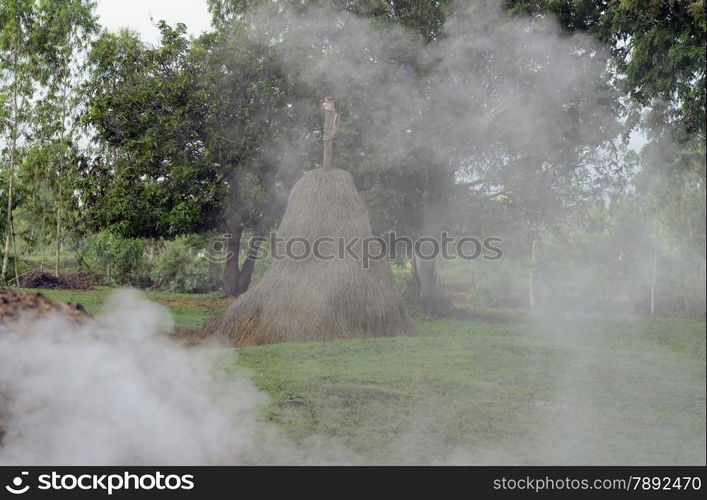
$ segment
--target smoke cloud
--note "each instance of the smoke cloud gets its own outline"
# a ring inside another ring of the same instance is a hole
[[[312,92],[293,104],[291,113],[300,121],[268,150],[284,170],[310,168],[320,162],[319,116],[313,112],[324,95],[336,96],[342,124],[335,140],[334,165],[356,172],[386,161],[414,174],[419,169],[437,168],[467,180],[482,178],[526,181],[544,164],[555,164],[584,148],[591,167],[582,174],[606,174],[605,169],[617,168],[603,148],[620,132],[608,85],[607,51],[589,36],[562,34],[553,19],[512,19],[502,12],[497,2],[461,3],[459,9],[447,19],[443,37],[428,45],[414,32],[399,26],[387,26],[349,13],[309,9],[305,16],[291,13],[277,5],[255,11],[250,18],[250,39],[273,46],[290,80]]]
[[[106,312],[96,323],[81,326],[55,319],[38,321],[25,333],[18,333],[5,326],[0,333],[0,392],[5,396],[7,433],[0,448],[0,464],[124,465],[129,464],[234,464],[242,462],[254,440],[258,410],[268,399],[256,390],[244,373],[242,377],[225,368],[233,359],[233,352],[202,348],[186,349],[171,342],[162,334],[171,327],[172,319],[162,307],[143,299],[136,291],[124,290],[115,293],[105,305]]]
[[[528,420],[534,430],[523,441],[469,449],[452,446],[431,457],[423,444],[431,438],[439,408],[420,408],[410,427],[402,431],[393,449],[373,457],[357,454],[336,440],[313,436],[295,444],[261,420],[268,399],[234,363],[235,349],[184,348],[167,341],[161,333],[171,328],[171,319],[165,310],[126,290],[113,295],[97,325],[78,326],[55,320],[37,322],[27,334],[0,329],[0,393],[6,397],[7,429],[0,452],[0,464],[362,464],[367,463],[462,464],[661,463],[662,450],[700,440],[671,431],[672,408],[664,408],[664,420],[642,418],[641,409],[664,404],[653,395],[665,392],[679,395],[680,407],[704,425],[705,382],[681,371],[679,358],[648,343],[630,359],[617,359],[611,345],[632,340],[605,337],[600,322],[585,316],[580,329],[575,318],[537,313],[524,336],[552,344],[558,351],[557,360],[545,367],[557,385],[552,395],[529,402]],[[614,153],[622,129],[607,84],[607,53],[590,37],[563,35],[553,21],[507,19],[494,3],[472,3],[448,19],[443,40],[426,45],[413,33],[401,27],[380,28],[375,22],[341,12],[309,11],[307,17],[287,13],[278,5],[254,12],[249,19],[252,41],[272,45],[291,80],[312,90],[290,106],[296,122],[265,150],[287,175],[316,166],[321,152],[317,108],[324,94],[336,96],[342,123],[334,143],[334,164],[358,174],[384,160],[412,173],[432,166],[464,183],[484,179],[484,189],[524,187],[518,199],[546,220],[571,210],[562,197],[563,190],[585,187],[588,197],[604,189],[621,164]],[[570,158],[582,158],[570,181],[546,174]],[[625,401],[626,412],[614,415],[607,401]],[[704,465],[704,443],[689,458]],[[646,435],[661,436],[652,449],[643,447]],[[454,220],[474,219],[474,214],[448,214]],[[630,379],[636,391],[620,383]]]

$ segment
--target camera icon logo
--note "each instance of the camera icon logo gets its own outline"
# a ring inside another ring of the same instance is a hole
[[[233,258],[234,253],[228,250],[228,242],[233,236],[230,234],[224,234],[219,237],[211,240],[208,248],[203,250],[199,254],[199,256],[204,258],[209,261],[216,263],[223,263],[227,262]]]
[[[22,471],[20,476],[16,476],[12,481],[12,485],[5,485],[6,490],[13,494],[17,495],[26,493],[29,490],[30,486],[26,485],[22,488],[23,480],[23,476],[29,475],[27,471]]]

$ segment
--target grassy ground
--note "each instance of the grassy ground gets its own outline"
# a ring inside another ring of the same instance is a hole
[[[639,318],[599,320],[575,316],[534,319],[521,323],[493,324],[475,321],[418,321],[420,337],[371,340],[357,340],[325,344],[271,345],[242,349],[240,359],[254,370],[255,383],[274,398],[267,418],[283,426],[294,439],[314,434],[337,438],[356,451],[381,462],[416,463],[420,462],[594,464],[704,463],[705,411],[705,347],[703,322],[666,319],[651,323]]]
[[[168,307],[174,318],[176,329],[199,330],[205,318],[222,312],[230,302],[230,299],[221,299],[219,293],[203,294],[184,294],[148,291],[146,295],[148,299]],[[30,292],[38,291],[51,298],[72,303],[81,303],[90,314],[97,314],[101,312],[103,303],[114,290],[107,287],[100,287],[95,289],[86,291],[68,290],[26,290]]]
[[[557,314],[533,315],[521,312],[492,311],[464,321],[417,319],[418,337],[259,346],[239,349],[233,361],[251,368],[254,383],[272,397],[263,418],[277,425],[296,442],[316,434],[340,443],[372,463],[468,463],[541,464],[705,464],[705,321],[683,319]],[[203,296],[148,292],[148,297],[171,308],[179,328],[198,328],[204,318],[225,308],[227,302],[214,295]],[[87,292],[45,291],[50,297],[82,303],[91,312],[98,312],[110,290],[100,289]]]

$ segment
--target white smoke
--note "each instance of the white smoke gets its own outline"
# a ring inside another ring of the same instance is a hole
[[[200,348],[184,348],[168,340],[160,333],[171,327],[171,318],[164,308],[144,299],[135,291],[123,290],[115,293],[105,305],[106,312],[97,323],[80,326],[56,319],[37,321],[27,333],[18,333],[7,328],[0,333],[0,392],[5,396],[7,433],[0,448],[0,464],[122,465],[127,464],[239,464],[253,445],[257,415],[266,399],[246,378],[228,369],[233,363],[235,351]]]
[[[589,326],[573,335],[574,323],[557,330],[554,318],[534,318],[538,333],[529,328],[528,335],[538,335],[558,349],[557,360],[545,368],[557,384],[548,396],[528,401],[528,413],[522,416],[532,431],[522,440],[472,447],[452,444],[433,453],[428,443],[440,436],[434,432],[439,409],[422,407],[386,453],[363,457],[332,438],[312,436],[295,445],[257,418],[268,400],[236,366],[234,349],[183,348],[163,338],[172,321],[166,310],[124,290],[111,298],[99,323],[81,327],[56,320],[37,322],[28,334],[0,330],[0,406],[0,416],[7,411],[7,433],[0,448],[0,464],[314,464],[455,464],[666,463],[662,451],[702,440],[671,431],[675,417],[666,410],[664,419],[643,417],[642,410],[662,403],[658,395],[685,392],[683,413],[695,412],[691,402],[703,403],[696,419],[704,423],[704,382],[678,370],[679,359],[656,348],[638,351],[628,360],[611,351],[612,339]],[[612,111],[600,105],[606,54],[589,38],[559,35],[552,21],[508,20],[499,10],[448,19],[447,38],[432,46],[415,45],[409,32],[399,28],[383,30],[375,23],[345,14],[326,12],[305,18],[263,11],[253,14],[254,38],[274,45],[290,80],[311,87],[317,94],[293,107],[317,105],[323,95],[337,95],[343,113],[338,145],[348,138],[357,111],[366,120],[353,137],[361,153],[356,162],[376,164],[383,155],[399,160],[406,170],[417,168],[403,161],[413,146],[427,150],[430,158],[443,165],[466,156],[477,162],[466,172],[461,167],[458,173],[494,176],[520,184],[538,177],[530,163],[484,169],[486,144],[508,155],[520,151],[541,164],[543,159],[558,161],[557,150],[601,144],[602,130],[614,127]],[[321,143],[296,129],[274,146],[279,167],[302,169],[308,147],[318,160]],[[637,456],[632,449],[621,449],[627,443],[649,442],[657,435],[664,439],[652,455]],[[416,77],[407,60],[426,62],[437,69],[428,82]],[[587,114],[582,120],[567,119],[567,104],[580,103]],[[633,406],[621,414],[603,404],[607,396]],[[636,382],[636,394],[614,382],[626,378]],[[334,163],[353,170],[355,162],[346,163],[336,150]],[[653,380],[654,366],[664,367],[662,380]],[[573,124],[564,144],[562,124]],[[704,444],[691,446],[704,457]],[[405,344],[401,344],[400,358],[407,356]],[[366,101],[354,99],[365,90]]]
[[[641,408],[665,403],[658,400],[660,394],[683,393],[685,406],[704,399],[704,386],[674,368],[675,361],[657,348],[648,348],[629,361],[608,353],[601,346],[613,342],[588,328],[591,338],[558,338],[556,344],[568,353],[563,364],[548,366],[559,386],[542,400],[529,401],[527,419],[532,430],[522,439],[502,440],[495,444],[440,443],[435,428],[441,409],[422,404],[386,450],[362,453],[354,450],[342,440],[331,436],[307,436],[295,442],[263,419],[268,399],[251,381],[248,372],[238,367],[235,348],[182,347],[162,335],[173,321],[165,309],[142,298],[136,291],[117,291],[106,304],[106,312],[96,323],[80,326],[55,319],[36,322],[29,332],[18,333],[7,328],[0,330],[0,416],[7,432],[0,447],[0,465],[226,465],[237,464],[298,465],[388,465],[392,464],[475,465],[672,463],[673,458],[648,454],[641,443],[646,434],[661,437],[656,449],[686,440],[671,426],[672,418],[641,416]],[[541,320],[541,326],[526,335],[550,338],[561,330]],[[618,398],[635,408],[629,411],[598,404],[596,400]],[[605,381],[630,375],[637,385],[610,388]],[[654,380],[648,367],[664,366],[665,380]],[[629,388],[648,384],[658,392],[642,390],[632,393]],[[624,433],[637,445],[624,451]],[[581,377],[607,379],[586,386]],[[690,462],[705,463],[696,454]],[[695,445],[695,454],[705,448]]]

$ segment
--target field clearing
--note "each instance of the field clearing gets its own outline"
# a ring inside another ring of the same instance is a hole
[[[234,349],[233,367],[247,366],[256,385],[272,398],[261,419],[277,425],[294,442],[305,442],[312,436],[330,439],[371,463],[637,464],[705,464],[705,322],[698,320],[623,316],[603,317],[575,314],[535,314],[495,310],[465,321],[415,319],[420,336],[317,343],[278,344]],[[178,328],[197,329],[205,317],[223,310],[228,302],[215,295],[187,295],[147,292],[147,297],[170,308]],[[98,313],[110,289],[88,291],[41,291],[52,298],[82,303],[90,313]]]

